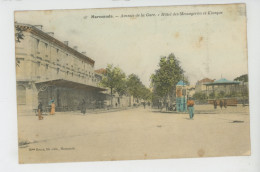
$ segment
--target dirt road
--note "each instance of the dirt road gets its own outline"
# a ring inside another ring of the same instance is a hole
[[[246,110],[239,113],[229,113],[226,111],[221,113],[207,114],[195,114],[195,120],[189,120],[187,114],[162,113],[156,110],[150,109],[137,108],[114,112],[82,115],[79,113],[58,113],[53,116],[47,116],[42,120],[37,120],[37,116],[18,116],[19,128],[19,158],[21,163],[57,162],[80,161],[119,160],[144,159],[196,157],[249,155],[250,152],[249,115]]]

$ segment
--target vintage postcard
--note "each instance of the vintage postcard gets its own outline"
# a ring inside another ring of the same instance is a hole
[[[134,160],[178,158],[235,156],[241,156],[250,155],[250,125],[248,87],[246,8],[246,4],[224,4],[222,5],[204,5],[94,9],[25,11],[15,11],[14,25],[16,69],[19,163],[43,163],[89,161]]]

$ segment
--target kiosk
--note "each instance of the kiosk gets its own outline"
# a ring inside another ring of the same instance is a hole
[[[178,82],[176,86],[176,108],[177,112],[183,112],[187,111],[187,86],[182,80]]]

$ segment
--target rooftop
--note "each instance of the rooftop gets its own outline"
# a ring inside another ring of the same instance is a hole
[[[204,78],[204,79],[197,81],[197,85],[200,84],[208,83],[213,82],[214,82],[214,79]]]
[[[184,83],[181,79],[176,85],[177,86],[186,86],[188,84]]]
[[[79,52],[73,48],[72,48],[67,45],[46,32],[44,32],[36,26],[28,24],[20,23],[15,23],[15,27],[17,28],[18,27],[23,31],[29,32],[42,38],[43,39],[48,40],[50,42],[55,44],[64,49],[65,49],[77,57],[87,61],[88,62],[92,65],[94,66],[95,61],[94,60]]]
[[[238,84],[241,82],[237,81],[232,81],[226,79],[226,78],[222,78],[218,80],[213,81],[215,82],[208,82],[203,84],[206,85],[225,85],[234,84]]]
[[[105,74],[106,73],[106,69],[102,68],[95,70],[96,73],[101,74]]]

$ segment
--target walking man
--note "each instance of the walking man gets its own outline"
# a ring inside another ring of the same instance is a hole
[[[220,106],[221,110],[223,106],[223,101],[221,99],[220,101]]]
[[[38,106],[38,119],[41,120],[43,119],[42,114],[42,103],[40,102]]]
[[[227,100],[224,100],[224,107],[227,108]]]
[[[187,105],[190,118],[191,119],[193,119],[194,115],[194,102],[190,97],[188,101],[187,100]]]
[[[166,102],[166,111],[170,110],[169,109],[169,104],[170,103]]]
[[[217,109],[217,101],[215,99],[213,105],[214,103],[214,109]]]
[[[84,99],[83,99],[81,103],[81,114],[82,112],[85,116],[86,110],[86,103]]]

